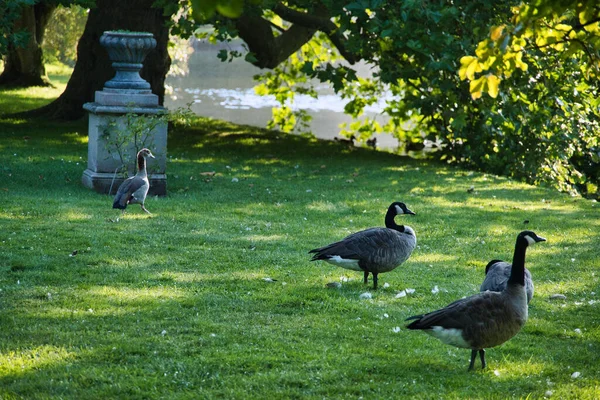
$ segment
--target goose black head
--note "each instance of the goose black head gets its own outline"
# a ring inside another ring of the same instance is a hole
[[[414,212],[407,208],[407,207],[404,203],[400,202],[395,202],[390,205],[389,209],[393,211],[395,215],[407,214],[412,215],[416,215]]]
[[[141,156],[145,158],[149,157],[154,158],[156,157],[151,153],[151,151],[150,150],[146,148],[142,148],[138,153],[138,157]]]
[[[524,240],[526,245],[527,246],[532,245],[536,243],[546,241],[546,239],[537,235],[536,233],[532,231],[526,230],[527,231],[522,231],[518,236],[518,241],[520,241]]]

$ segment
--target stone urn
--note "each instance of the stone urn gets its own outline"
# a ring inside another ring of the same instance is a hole
[[[148,167],[151,195],[166,195],[166,181],[167,125],[166,120],[150,124],[141,137],[131,141],[122,141],[118,135],[129,130],[128,125],[132,118],[152,118],[167,113],[166,109],[158,104],[158,96],[152,93],[150,83],[141,78],[140,73],[144,59],[156,46],[156,41],[152,34],[147,32],[105,31],[100,39],[100,43],[107,51],[116,75],[104,84],[103,90],[95,92],[95,102],[84,104],[83,108],[89,112],[88,139],[88,167],[83,173],[82,184],[101,193],[113,194],[124,178],[121,174],[117,175],[116,171],[123,171],[123,153],[127,160],[134,160],[128,172],[130,176],[135,173],[135,157],[140,143],[150,149],[156,158],[149,161]],[[114,143],[120,143],[118,150]]]
[[[105,31],[100,39],[100,43],[107,51],[112,62],[112,66],[115,70],[116,74],[114,78],[105,83],[104,88],[127,89],[150,89],[150,84],[139,76],[139,72],[143,66],[143,62],[147,54],[156,47],[156,41],[151,33],[143,32],[113,31]]]

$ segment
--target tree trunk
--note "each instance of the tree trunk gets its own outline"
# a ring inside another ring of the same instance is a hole
[[[10,44],[5,60],[5,66],[4,70],[0,76],[0,85],[19,86],[27,87],[32,86],[47,86],[51,85],[47,77],[43,61],[43,55],[41,47],[46,27],[51,16],[56,8],[56,4],[48,4],[44,2],[40,2],[33,6],[23,7],[20,18],[15,23],[15,30],[24,30],[30,33],[30,37],[25,47],[17,47]]]
[[[37,116],[42,115],[55,119],[74,120],[84,116],[83,103],[94,101],[95,92],[102,89],[105,82],[111,79],[115,74],[106,50],[100,45],[99,40],[104,31],[113,30],[143,31],[153,33],[158,45],[146,58],[140,76],[150,83],[153,93],[159,96],[159,102],[162,106],[164,99],[164,82],[170,66],[170,59],[167,48],[169,38],[166,23],[170,17],[163,15],[163,9],[151,7],[155,0],[96,0],[96,8],[91,9],[88,18],[84,32],[78,43],[77,52],[77,61],[72,75],[65,90],[58,99],[39,109],[20,114]]]

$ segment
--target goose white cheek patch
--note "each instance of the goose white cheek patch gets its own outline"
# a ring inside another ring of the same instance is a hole
[[[397,205],[395,206],[396,212],[399,215],[404,214],[404,212],[401,207],[400,207]]]
[[[529,235],[525,235],[525,239],[526,239],[529,245],[532,245],[536,243],[535,239],[534,239],[530,236]]]

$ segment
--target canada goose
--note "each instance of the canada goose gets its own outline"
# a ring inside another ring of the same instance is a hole
[[[347,139],[335,137],[334,136],[334,141],[336,141],[339,143],[345,144],[349,146],[353,146],[356,139],[355,135],[352,135]]]
[[[497,346],[507,341],[517,334],[525,323],[528,317],[528,308],[525,287],[525,256],[527,247],[532,244],[547,240],[530,231],[523,231],[517,237],[510,276],[505,289],[500,292],[486,291],[456,301],[441,309],[422,315],[410,317],[406,320],[416,320],[408,325],[407,329],[422,330],[447,344],[462,348],[471,348],[471,356],[469,370],[473,369],[477,352],[481,358],[482,368],[485,368],[485,349]]]
[[[367,146],[372,148],[375,149],[377,148],[377,139],[378,138],[374,137],[367,140],[366,143]]]
[[[310,261],[323,260],[334,265],[347,269],[358,271],[364,271],[364,283],[367,283],[369,272],[373,275],[374,289],[377,289],[379,273],[391,271],[408,259],[416,245],[416,234],[411,227],[404,225],[397,225],[394,220],[395,216],[401,214],[415,215],[415,213],[408,209],[403,202],[394,202],[389,206],[385,218],[385,228],[378,227],[368,229],[354,233],[339,241],[320,248],[310,250],[309,253],[315,253]]]
[[[152,214],[145,208],[144,204],[150,185],[147,175],[146,164],[146,158],[148,157],[155,158],[149,149],[143,147],[137,154],[138,171],[136,175],[125,180],[119,187],[113,203],[113,208],[125,210],[128,204],[140,204],[143,211],[149,214]]]
[[[499,260],[491,260],[485,268],[486,276],[480,288],[480,291],[491,291],[500,292],[506,287],[508,279],[509,279],[512,265],[510,263]],[[534,286],[531,274],[529,270],[525,267],[525,286],[527,297],[527,303],[531,302],[534,292]]]

